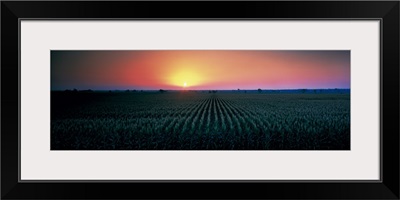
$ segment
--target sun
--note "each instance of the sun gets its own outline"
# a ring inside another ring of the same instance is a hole
[[[183,87],[187,87],[187,83],[185,81],[183,84]]]

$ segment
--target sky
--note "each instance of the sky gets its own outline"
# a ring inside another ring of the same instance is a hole
[[[157,90],[161,89],[168,90],[230,90],[283,89],[315,89],[350,88],[350,50],[338,51],[323,50],[319,51],[303,50],[178,50],[134,50],[124,51],[104,50],[70,51],[52,50],[51,55],[51,90],[75,89],[82,90],[90,89],[95,90]]]

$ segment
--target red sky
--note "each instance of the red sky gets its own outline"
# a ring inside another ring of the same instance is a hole
[[[80,89],[107,90],[114,89],[141,89],[145,90],[172,89],[181,90],[186,85],[185,89],[198,90],[214,90],[259,89],[295,89],[306,88],[310,89],[339,88],[350,88],[350,51],[307,51],[303,50],[295,51],[248,50],[136,50],[132,51],[51,51],[51,90]]]

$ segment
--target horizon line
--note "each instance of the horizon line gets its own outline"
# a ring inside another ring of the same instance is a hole
[[[285,89],[261,89],[263,88],[255,89],[239,89],[241,88],[235,89],[161,89],[163,88],[157,89],[110,89],[79,89],[74,88],[70,89],[51,89],[51,91],[64,91],[69,90],[86,91],[90,90],[95,91],[125,91],[129,90],[154,91],[164,90],[165,91],[240,91],[244,90],[251,91],[253,90],[256,91],[260,89],[263,90],[305,90],[349,90],[352,88],[305,88]]]

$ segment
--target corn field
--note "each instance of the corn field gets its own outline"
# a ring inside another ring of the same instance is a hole
[[[190,91],[186,92],[128,92],[112,93],[104,92],[78,93],[51,92],[51,150],[57,150],[350,150],[350,94],[269,94],[224,92],[210,93]]]

